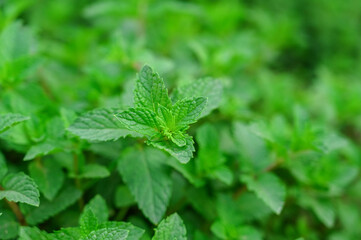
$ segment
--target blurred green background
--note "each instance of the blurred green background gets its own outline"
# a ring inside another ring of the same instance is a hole
[[[237,152],[237,148],[247,148],[247,143],[251,142],[252,155],[259,153],[260,149],[252,145],[252,138],[243,131],[237,144],[228,138],[233,121],[240,121],[266,140],[268,156],[289,159],[276,172],[287,185],[287,202],[280,216],[259,214],[248,222],[249,228],[241,228],[235,217],[221,206],[240,206],[241,202],[232,202],[228,195],[237,191],[237,183],[227,187],[207,182],[200,194],[211,194],[204,197],[209,203],[192,202],[184,207],[184,217],[190,239],[241,239],[239,231],[250,232],[254,231],[265,239],[318,239],[343,240],[361,239],[361,180],[360,176],[361,112],[361,1],[353,0],[229,0],[219,1],[131,0],[127,1],[105,0],[0,0],[0,113],[15,112],[31,115],[32,119],[27,128],[30,139],[16,130],[2,137],[0,149],[24,153],[32,143],[41,139],[51,118],[59,115],[59,108],[79,113],[99,107],[128,107],[131,103],[131,85],[140,67],[147,63],[162,75],[169,89],[191,82],[200,77],[209,76],[222,80],[224,90],[223,105],[206,120],[218,127],[222,153],[227,159],[224,164],[231,168],[236,180],[239,172],[238,161],[247,157]],[[42,227],[48,230],[59,228],[60,223],[47,223]],[[202,199],[193,191],[194,198]]]

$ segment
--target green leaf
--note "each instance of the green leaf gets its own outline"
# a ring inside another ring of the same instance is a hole
[[[286,192],[286,188],[283,182],[275,175],[271,173],[265,173],[260,176],[256,179],[249,176],[245,176],[241,177],[241,180],[246,183],[249,190],[254,191],[258,197],[264,201],[276,214],[280,214],[281,211],[285,202]]]
[[[114,228],[103,228],[101,229],[95,230],[91,232],[85,237],[80,238],[80,240],[126,240],[130,231],[122,229]]]
[[[6,190],[0,191],[0,199],[6,198],[7,200],[15,202],[20,202],[35,206],[39,206],[39,192],[37,186],[33,180],[28,176],[21,172],[14,174],[9,174],[2,180],[2,186]]]
[[[54,142],[49,141],[47,142],[39,143],[39,144],[31,146],[31,147],[26,154],[24,158],[24,161],[32,160],[33,159],[40,156],[44,156],[49,154],[55,151],[56,150],[60,149],[60,146]]]
[[[31,118],[24,116],[20,114],[14,113],[7,113],[9,114],[0,115],[0,133],[2,133],[9,129],[9,128],[18,124]]]
[[[191,137],[190,136],[185,134],[182,134],[182,133],[178,131],[179,132],[176,132],[171,135],[171,139],[173,143],[175,143],[178,147],[182,147],[186,145],[187,143],[187,139]]]
[[[84,166],[81,173],[76,177],[81,178],[105,178],[109,176],[110,174],[109,170],[105,167],[99,164],[88,164]]]
[[[2,153],[0,151],[0,183],[2,179],[3,179],[6,174],[8,170],[7,165],[5,161],[5,159]]]
[[[188,162],[193,157],[193,153],[195,150],[193,144],[194,143],[192,138],[188,137],[187,139],[186,137],[186,145],[182,147],[180,147],[174,143],[170,141],[147,141],[147,144],[149,144],[159,149],[167,151],[167,152],[179,161],[184,164]]]
[[[40,190],[48,200],[53,200],[56,195],[62,186],[64,181],[64,174],[61,168],[57,162],[52,159],[46,159],[44,160],[36,161],[29,164],[29,171],[30,175],[38,186]]]
[[[4,211],[2,216],[0,218],[0,239],[15,239],[18,234],[20,225],[15,216],[9,211]]]
[[[139,240],[142,236],[144,234],[144,230],[141,229],[127,222],[106,222],[101,224],[97,227],[100,229],[105,228],[111,228],[122,229],[128,231],[128,235],[127,240]]]
[[[96,230],[97,230],[98,226],[98,220],[91,208],[87,208],[86,210],[85,208],[80,218],[79,224],[82,231],[82,235],[88,235],[91,231]]]
[[[96,195],[96,196],[90,200],[88,204],[85,206],[84,211],[85,212],[89,209],[91,209],[95,217],[97,218],[97,222],[100,223],[107,221],[109,215],[107,205],[105,201],[100,195]]]
[[[114,109],[97,109],[86,113],[77,118],[74,122],[67,130],[80,138],[85,139],[92,141],[103,141],[116,140],[122,137],[125,137],[132,133],[123,126],[120,121],[118,121],[114,115],[120,112],[120,110]]]
[[[179,101],[180,99],[196,97],[207,97],[208,101],[203,112],[201,113],[200,117],[206,116],[219,106],[221,102],[223,93],[223,88],[221,82],[217,80],[209,78],[204,78],[193,82],[190,84],[179,87],[175,92],[173,98],[175,101]]]
[[[136,87],[134,91],[134,100],[136,108],[146,108],[154,112],[158,112],[158,104],[168,108],[171,106],[171,101],[168,95],[168,91],[165,86],[163,81],[157,73],[153,72],[152,68],[146,65],[141,69],[141,70],[138,76],[138,79],[136,83]]]
[[[233,132],[234,138],[238,148],[239,153],[243,158],[241,164],[246,165],[243,167],[250,167],[254,171],[261,172],[272,163],[271,159],[269,156],[268,150],[265,141],[250,130],[250,127],[241,123],[242,122],[237,122],[233,124]]]
[[[30,32],[27,28],[23,27],[20,21],[18,21],[11,24],[4,29],[0,36],[0,65],[25,57],[30,54],[32,41]]]
[[[308,196],[302,196],[304,197],[301,199],[301,203],[302,201],[304,205],[310,207],[317,217],[326,227],[330,228],[334,226],[336,215],[334,209],[334,208],[329,200],[325,199],[316,199],[312,197]]]
[[[43,198],[42,203],[38,208],[31,208],[25,212],[25,217],[28,224],[32,225],[36,225],[45,221],[51,217],[61,212],[73,204],[79,199],[81,195],[81,191],[72,186],[68,186],[60,192],[57,197],[55,197],[51,202]]]
[[[229,185],[233,179],[232,172],[224,165],[225,159],[222,155],[220,148],[220,138],[216,128],[212,125],[208,124],[205,124],[198,128],[196,137],[199,148],[198,153],[197,161],[195,162],[198,170],[201,174],[205,173],[209,176],[217,178]]]
[[[50,240],[48,235],[46,232],[42,231],[36,227],[24,227],[24,226],[20,228],[19,235],[19,240]]]
[[[159,226],[155,229],[155,234],[152,240],[187,240],[186,231],[186,229],[184,225],[182,220],[177,213],[175,213],[160,222]]]
[[[153,149],[146,148],[145,150],[131,150],[121,158],[118,165],[118,169],[123,179],[134,196],[140,209],[141,209],[145,216],[149,218],[151,222],[155,224],[158,223],[164,214],[168,205],[171,195],[171,190],[172,184],[170,176],[164,164],[160,161],[166,157],[160,152]]]
[[[100,224],[98,227],[98,229],[107,228],[111,228],[122,229],[128,231],[128,233],[127,240],[139,240],[142,236],[144,234],[144,230],[141,229],[127,222],[107,222]]]
[[[132,131],[134,131],[146,136],[150,137],[158,133],[158,129],[157,131],[159,125],[157,121],[155,113],[145,108],[131,108],[126,111],[124,111],[116,115],[116,116],[123,125],[128,129]]]
[[[132,205],[136,203],[134,197],[132,196],[130,191],[129,188],[124,185],[118,187],[115,194],[115,206],[119,207],[127,207]]]
[[[182,126],[186,126],[190,124],[195,123],[199,117],[201,113],[207,104],[207,98],[203,97],[199,97],[197,98],[187,99],[181,100],[175,103],[175,104],[172,108],[172,112],[174,115],[175,120],[176,124]]]
[[[73,227],[71,228],[64,228],[51,234],[49,234],[50,238],[49,240],[79,240],[81,237],[81,230],[82,229]]]

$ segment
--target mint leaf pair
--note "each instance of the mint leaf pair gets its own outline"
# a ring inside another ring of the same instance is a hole
[[[115,115],[120,122],[129,130],[134,131],[144,136],[148,139],[147,143],[161,149],[166,151],[183,163],[187,163],[193,156],[194,147],[193,146],[193,139],[186,132],[190,125],[196,122],[207,105],[207,97],[196,97],[180,99],[173,104],[168,94],[168,91],[159,75],[153,71],[150,67],[146,65],[140,71],[134,92],[134,99],[135,107],[119,113]]]

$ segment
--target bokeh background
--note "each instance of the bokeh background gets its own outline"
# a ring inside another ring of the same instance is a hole
[[[19,128],[0,136],[0,149],[8,154],[10,161],[18,168],[27,170],[18,156],[25,153],[34,142],[41,142],[50,120],[67,110],[77,114],[99,107],[114,107],[125,108],[132,104],[131,86],[140,67],[147,63],[163,76],[169,90],[204,76],[217,77],[224,85],[224,94],[221,107],[205,120],[217,127],[221,151],[224,159],[221,164],[229,168],[232,176],[231,184],[227,185],[207,175],[206,171],[193,162],[187,167],[195,170],[195,175],[206,182],[195,188],[179,175],[175,187],[185,191],[187,201],[181,196],[174,196],[173,202],[183,199],[181,206],[175,205],[187,226],[189,239],[240,239],[247,234],[255,239],[319,239],[342,240],[361,239],[361,180],[360,176],[361,112],[361,1],[353,0],[226,0],[222,1],[126,0],[0,0],[0,113],[17,112],[33,117],[24,130]],[[267,211],[263,212],[251,204],[253,196],[238,197],[241,184],[238,179],[245,166],[261,164],[264,159],[284,159],[271,170],[287,184],[287,200],[282,213],[278,216]],[[76,225],[71,219],[71,210],[43,224],[41,228],[50,231],[60,227]],[[150,230],[152,226],[134,209],[124,218]],[[106,159],[118,155],[106,152],[105,148],[90,146],[86,149]],[[107,191],[99,189],[111,204],[113,186]],[[0,230],[12,217],[2,216],[0,220]],[[233,124],[236,120],[243,125],[234,130]],[[239,219],[242,214],[248,217]]]

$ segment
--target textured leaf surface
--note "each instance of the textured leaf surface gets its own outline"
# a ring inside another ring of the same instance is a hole
[[[30,175],[38,186],[40,190],[48,200],[52,200],[56,195],[62,186],[64,179],[64,174],[60,166],[53,159],[49,159],[39,162],[32,162],[29,166],[29,171]]]
[[[21,227],[20,229],[19,236],[19,240],[50,240],[50,238],[47,233],[35,227]]]
[[[256,195],[266,203],[276,214],[280,214],[281,211],[285,202],[286,192],[286,188],[283,182],[275,175],[271,173],[266,173],[262,175],[257,179],[254,179],[248,176],[244,176],[242,179],[247,185],[250,190],[254,191]]]
[[[179,87],[176,91],[174,95],[174,100],[178,101],[178,100],[186,98],[199,97],[205,97],[209,100],[204,110],[201,114],[200,117],[206,116],[220,105],[222,99],[223,91],[222,83],[217,80],[209,78],[204,78],[193,82],[190,84]]]
[[[186,229],[182,220],[177,213],[175,213],[168,217],[164,220],[163,219],[157,228],[156,227],[154,238],[153,236],[152,240],[187,240],[186,231]]]
[[[179,101],[173,106],[172,111],[174,115],[176,124],[181,125],[188,125],[196,122],[201,113],[207,104],[207,98],[203,97],[197,97],[199,98],[186,99]]]
[[[130,223],[126,222],[107,222],[100,224],[98,227],[99,229],[104,228],[111,228],[122,229],[128,231],[128,233],[127,240],[139,240],[142,236],[144,234],[144,230],[135,226]]]
[[[148,141],[147,143],[154,146],[155,147],[166,151],[175,158],[182,163],[187,163],[193,156],[193,152],[195,151],[192,138],[187,138],[186,141],[186,145],[182,147],[177,146],[176,144],[170,141],[157,141],[159,142],[152,141]]]
[[[11,127],[16,125],[31,118],[24,116],[20,114],[14,113],[7,113],[9,114],[0,115],[0,133],[1,133],[7,130]]]
[[[168,91],[165,86],[163,81],[157,73],[153,72],[152,68],[146,65],[141,69],[141,70],[138,76],[138,79],[136,83],[136,87],[134,92],[135,102],[135,106],[141,108],[147,108],[153,111],[153,112],[157,112],[158,108],[158,104],[159,104],[165,107],[171,107],[171,101],[168,95]]]
[[[116,115],[116,116],[123,125],[128,129],[139,133],[148,136],[152,136],[156,134],[157,134],[158,123],[156,117],[155,113],[145,108],[131,108],[126,111],[120,113]]]
[[[105,201],[100,195],[96,195],[93,199],[89,201],[89,202],[85,207],[83,211],[85,212],[86,211],[89,209],[91,209],[97,219],[98,223],[102,223],[108,220],[108,210],[107,205]]]
[[[42,200],[41,205],[37,208],[33,208],[25,214],[26,221],[31,225],[35,225],[43,222],[53,216],[59,213],[71,205],[81,197],[81,191],[71,186],[69,186],[63,190],[62,190],[56,198],[50,202],[45,199]]]
[[[98,222],[97,218],[91,208],[88,208],[84,210],[80,218],[79,224],[82,231],[82,235],[88,235],[91,231],[96,230],[97,230],[98,226]]]
[[[81,237],[81,232],[80,228],[76,228],[74,227],[72,228],[64,228],[59,231],[53,232],[55,233],[50,234],[50,239],[48,240],[79,240]]]
[[[134,150],[129,152],[122,157],[119,162],[118,169],[121,174],[123,179],[134,196],[140,208],[146,217],[147,217],[155,224],[159,222],[164,214],[168,205],[171,194],[172,183],[168,172],[166,168],[160,161],[160,160],[165,158],[164,154],[153,149],[146,148],[144,151],[136,151]]]
[[[130,134],[129,130],[125,129],[124,125],[119,121],[118,121],[114,115],[120,112],[120,110],[114,109],[97,109],[86,113],[82,115],[78,118],[75,121],[68,129],[73,134],[78,136],[83,139],[94,141],[103,141],[116,140],[122,137],[124,137]]]
[[[129,232],[129,231],[123,229],[113,228],[102,228],[102,229],[91,231],[88,236],[80,238],[82,239],[80,240],[126,240],[128,236]]]
[[[60,148],[60,146],[54,142],[45,142],[35,145],[31,146],[31,147],[26,154],[24,158],[24,161],[31,160],[37,157],[47,155]]]
[[[2,186],[6,190],[0,191],[0,199],[6,198],[7,200],[15,202],[20,202],[35,206],[39,206],[39,192],[37,186],[33,180],[28,176],[21,172],[14,174],[9,174],[2,180]]]

